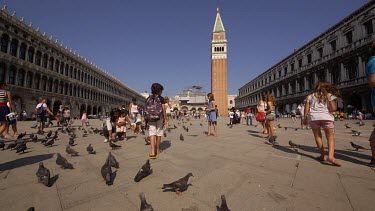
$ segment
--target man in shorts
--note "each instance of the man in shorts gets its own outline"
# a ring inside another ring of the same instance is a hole
[[[36,107],[35,110],[34,110],[37,115],[36,116],[36,120],[38,124],[38,134],[44,134],[44,129],[46,120],[46,116],[45,115],[47,112],[52,116],[53,114],[47,106],[46,102],[48,101],[44,98]],[[44,112],[45,114],[38,114],[38,112],[37,112],[40,107],[42,107],[45,112]]]
[[[373,108],[374,113],[375,111],[375,42],[373,42],[370,49],[371,53],[371,57],[369,59],[367,64],[366,65],[366,74],[368,82],[371,88],[371,104]],[[375,167],[375,127],[372,132],[369,140],[372,154],[372,158],[369,164],[370,165],[374,167]]]

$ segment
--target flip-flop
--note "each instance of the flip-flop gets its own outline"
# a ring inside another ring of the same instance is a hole
[[[156,154],[160,154],[163,153],[163,150],[158,150],[160,151]]]
[[[148,158],[151,159],[156,159],[156,155],[149,155]]]

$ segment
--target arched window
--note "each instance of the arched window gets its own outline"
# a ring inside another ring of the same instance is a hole
[[[43,57],[42,63],[42,67],[47,68],[48,55],[46,54],[44,54]]]
[[[5,77],[6,67],[4,63],[0,63],[0,81],[4,81]]]
[[[16,82],[15,78],[16,80],[16,74],[15,76],[16,72],[16,68],[13,66],[11,66],[9,72],[8,83],[11,84],[15,85],[15,80]]]
[[[26,78],[26,87],[28,88],[32,88],[32,73],[30,72],[28,72]]]
[[[229,100],[231,101],[228,103],[233,104],[233,100]]]
[[[1,44],[1,52],[7,53],[8,50],[9,36],[10,35],[4,34],[1,36],[1,42],[0,40]]]
[[[60,67],[60,74],[64,74],[64,62],[61,62]]]
[[[36,65],[41,66],[41,57],[42,55],[40,51],[37,51],[36,56],[36,62],[35,60],[36,64]]]
[[[53,89],[53,80],[54,79],[50,78],[48,84],[48,92],[53,92],[52,87]]]
[[[63,94],[63,86],[64,88],[63,82],[60,82],[60,94]]]
[[[69,74],[70,78],[73,78],[73,66],[70,66]]]
[[[17,57],[18,40],[16,39],[12,39],[11,43],[10,54],[13,56]]]
[[[24,70],[20,69],[18,72],[18,76],[17,85],[19,86],[23,86],[23,83],[25,78],[25,74]]]
[[[64,95],[68,95],[68,90],[69,88],[67,82],[65,85]]]
[[[46,76],[43,76],[42,79],[42,89],[43,91],[47,91],[47,80]]]
[[[27,61],[31,63],[35,62],[34,61],[34,48],[32,47],[30,47],[28,51],[28,57]]]
[[[38,74],[36,75],[35,76],[34,87],[35,89],[39,89],[40,81],[40,75]]]
[[[67,63],[65,66],[65,74],[63,75],[68,76],[69,69],[69,65]]]
[[[27,45],[24,43],[22,43],[20,47],[20,51],[19,58],[24,59],[22,60],[26,60],[26,55]]]
[[[52,92],[57,93],[58,93],[58,86],[59,88],[58,80],[55,80],[54,85],[54,91]]]

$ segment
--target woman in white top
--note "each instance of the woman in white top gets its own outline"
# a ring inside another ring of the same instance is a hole
[[[261,100],[258,103],[257,108],[257,112],[263,113],[265,117],[265,111],[267,104],[266,102],[265,95],[263,95]],[[263,133],[264,134],[268,134],[267,129],[265,126],[265,122],[267,120],[262,121],[264,122],[261,122],[262,125],[264,130]]]
[[[168,128],[169,124],[169,120],[171,116],[171,107],[169,101],[169,97],[166,96],[164,99],[165,101],[166,117],[165,118],[166,123],[164,124],[166,125],[165,128],[166,129]]]
[[[316,143],[321,155],[317,159],[321,161],[328,160],[332,164],[336,166],[341,166],[341,164],[336,161],[334,155],[334,132],[333,134],[334,126],[334,117],[331,113],[336,111],[336,104],[335,100],[340,94],[338,90],[331,84],[327,82],[320,81],[316,86],[313,93],[307,97],[306,102],[304,113],[304,122],[310,121],[309,122],[315,138]],[[324,131],[327,139],[328,145],[328,158],[326,158],[323,145],[322,138],[321,127]]]
[[[134,122],[136,122],[136,117],[139,112],[138,110],[138,106],[136,102],[136,98],[133,98],[132,101],[129,106],[129,115],[133,120],[134,118]]]

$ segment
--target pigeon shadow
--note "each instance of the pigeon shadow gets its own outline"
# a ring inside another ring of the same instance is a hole
[[[196,137],[199,135],[188,135],[186,136]]]
[[[50,178],[50,182],[49,187],[51,187],[55,184],[59,177],[59,174],[58,174],[54,175],[54,176]]]
[[[114,182],[117,176],[117,171],[119,170],[114,170],[116,171],[112,172],[111,179],[111,183],[109,184],[114,184]]]
[[[255,134],[248,134],[250,135],[258,138],[262,138],[263,140],[264,136]]]
[[[316,157],[312,156],[313,155],[306,154],[297,150],[297,148],[294,148],[292,149],[288,147],[280,145],[273,145],[273,148],[277,149],[284,152],[292,154],[297,154],[302,156],[311,158],[315,160],[316,160]],[[317,151],[316,149],[315,151]]]
[[[161,150],[165,150],[169,148],[171,145],[171,141],[167,140],[165,140],[160,143],[160,148]]]
[[[138,137],[136,136],[127,136],[127,140]]]
[[[39,155],[28,157],[21,158],[11,161],[1,164],[0,165],[0,171],[4,171],[13,169],[24,166],[33,164],[38,163],[45,160],[49,159],[53,157],[54,153],[50,153],[52,154],[47,154]]]

